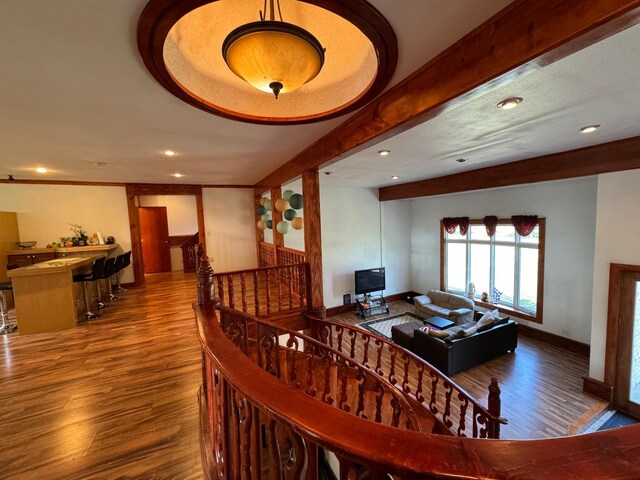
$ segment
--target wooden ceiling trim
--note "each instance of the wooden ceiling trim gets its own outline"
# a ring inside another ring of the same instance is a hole
[[[491,18],[343,123],[256,184],[257,189],[280,185],[308,170],[328,165],[409,129],[449,109],[457,107],[475,96],[485,93],[510,82],[522,75],[539,69],[640,22],[640,0],[585,1],[581,0],[518,0]]]
[[[379,188],[379,200],[385,201],[430,196],[539,182],[565,179],[640,168],[640,136],[622,140],[523,160],[495,166],[419,181]]]
[[[213,188],[246,189],[254,189],[253,185],[237,184],[205,185],[199,185],[195,184],[187,185],[157,184],[132,184],[121,182],[103,182],[81,181],[59,180],[22,179],[14,179],[11,180],[7,179],[0,179],[0,184],[31,184],[54,185],[86,186],[115,187],[123,187],[129,185],[139,186],[145,189],[162,189],[174,187],[181,187],[185,186],[191,188]]]

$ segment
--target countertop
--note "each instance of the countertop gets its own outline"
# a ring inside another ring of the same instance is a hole
[[[100,257],[99,256],[81,257],[69,257],[46,261],[8,271],[7,274],[10,278],[26,276],[49,274],[63,272],[72,271],[83,266],[92,264],[95,258]]]
[[[109,251],[118,247],[118,243],[113,243],[115,244],[95,245],[73,247],[47,248],[34,248],[22,249],[6,250],[6,255],[34,254],[37,253],[51,253],[55,252],[68,253],[80,252],[103,251]]]

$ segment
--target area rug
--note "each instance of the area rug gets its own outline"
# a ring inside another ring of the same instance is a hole
[[[421,318],[411,313],[402,313],[383,318],[381,318],[369,321],[358,323],[357,326],[367,330],[377,335],[379,335],[391,340],[391,329],[393,326],[416,321],[417,320],[421,321]]]
[[[620,411],[616,411],[598,430],[599,431],[622,427],[635,424],[640,423],[640,420],[637,419]]]

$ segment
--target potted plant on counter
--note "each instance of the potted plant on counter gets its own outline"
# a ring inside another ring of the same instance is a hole
[[[70,230],[74,233],[74,237],[73,242],[74,246],[83,246],[87,245],[88,236],[81,225],[73,224],[69,223],[70,227]]]

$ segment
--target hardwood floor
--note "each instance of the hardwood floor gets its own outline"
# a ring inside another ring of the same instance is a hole
[[[5,479],[163,479],[203,479],[199,453],[197,393],[201,380],[200,353],[191,305],[196,296],[195,274],[174,273],[148,276],[146,287],[126,291],[111,309],[103,310],[101,318],[63,332],[20,336],[13,334],[1,336],[0,375],[0,478]]]
[[[517,352],[506,354],[452,377],[465,391],[486,404],[491,376],[497,377],[501,387],[502,413],[510,423],[501,427],[501,439],[528,439],[558,437],[576,433],[581,426],[607,407],[605,402],[582,392],[582,377],[588,373],[588,358],[519,334]],[[403,301],[390,304],[390,315],[414,311],[414,306]],[[331,316],[331,320],[352,324],[364,321],[352,313]],[[387,315],[375,315],[366,319],[382,318]]]

